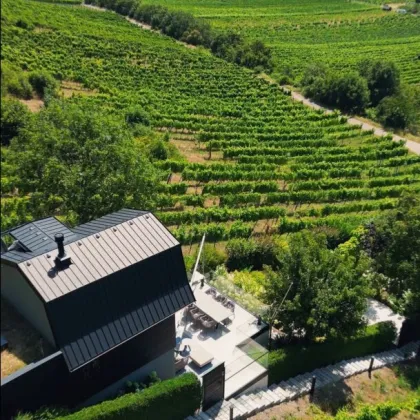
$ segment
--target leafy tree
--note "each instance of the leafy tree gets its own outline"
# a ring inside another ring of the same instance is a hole
[[[28,121],[30,117],[30,112],[27,107],[27,106],[15,99],[7,98],[2,99],[1,114],[1,146],[9,145],[12,138],[16,137],[18,135],[19,131]]]
[[[362,317],[366,307],[366,298],[369,291],[367,282],[362,275],[369,266],[368,259],[365,255],[355,256],[340,247],[334,250],[328,250],[325,236],[306,231],[293,235],[286,246],[282,247],[279,254],[280,270],[276,273],[272,271],[268,282],[271,286],[267,288],[267,300],[273,305],[273,309],[279,311],[277,318],[284,333],[291,337],[296,333],[305,337],[308,341],[320,337],[348,337],[357,333],[364,325]],[[281,309],[277,307],[288,293]]]
[[[369,92],[366,80],[360,76],[355,72],[351,72],[343,74],[338,72],[333,71],[322,65],[310,65],[306,71],[302,80],[302,84],[304,88],[305,95],[327,105],[337,107],[346,112],[358,113],[363,112],[369,102]]]
[[[414,195],[405,195],[399,202],[396,211],[392,212],[374,224],[369,225],[362,242],[364,248],[374,260],[374,267],[377,272],[386,278],[382,283],[388,293],[396,298],[401,307],[402,311],[409,315],[420,311],[420,198]]]
[[[47,205],[44,209],[45,213],[59,211],[72,216],[74,221],[84,222],[126,206],[142,208],[152,208],[158,180],[155,170],[132,137],[130,132],[118,116],[108,115],[92,105],[82,107],[53,99],[48,108],[44,109],[26,125],[11,144],[8,156],[9,163],[16,166],[16,173],[19,178],[19,188],[22,193],[31,193],[35,191],[38,200]]]
[[[403,91],[398,94],[382,99],[376,109],[376,114],[379,121],[385,126],[400,129],[405,129],[416,125],[418,111],[416,111],[417,106],[413,99],[408,92]]]
[[[359,74],[366,79],[370,93],[370,99],[372,106],[376,106],[384,98],[395,94],[399,88],[400,80],[399,72],[394,63],[380,60],[375,61],[367,59],[363,61],[359,64]]]

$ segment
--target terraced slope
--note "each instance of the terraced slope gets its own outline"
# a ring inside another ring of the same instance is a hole
[[[380,58],[395,62],[401,70],[403,81],[413,84],[420,84],[420,24],[417,16],[402,15],[382,11],[379,4],[371,4],[359,1],[350,2],[345,0],[284,0],[280,1],[268,0],[235,0],[227,2],[220,0],[145,0],[145,2],[162,4],[171,8],[183,9],[210,21],[213,25],[223,31],[235,29],[248,38],[261,39],[272,47],[276,71],[288,74],[293,79],[299,78],[308,62],[317,61],[330,64],[339,70],[352,67],[361,60],[367,58]]]
[[[115,14],[92,11],[85,8],[18,0],[4,0],[2,4],[2,57],[27,69],[45,68],[63,80],[81,83],[92,91],[90,95],[76,96],[67,100],[83,103],[88,102],[120,112],[133,104],[142,105],[149,113],[155,130],[172,132],[172,142],[185,154],[187,162],[160,161],[163,182],[158,204],[162,221],[168,224],[183,243],[197,242],[203,232],[207,232],[209,240],[217,241],[234,237],[295,231],[308,226],[328,226],[345,236],[356,226],[395,206],[397,199],[406,189],[420,193],[420,157],[409,155],[405,147],[386,138],[379,138],[348,125],[336,114],[326,115],[293,101],[280,89],[255,76],[249,71],[224,62],[199,49],[188,49],[170,39],[134,26]],[[24,198],[14,197],[2,200],[2,209],[11,208]],[[25,28],[16,25],[20,19],[26,22]]]

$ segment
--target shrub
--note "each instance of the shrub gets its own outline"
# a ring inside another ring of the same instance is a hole
[[[277,258],[276,254],[277,248],[275,242],[270,238],[265,238],[261,239],[235,239],[228,242],[226,249],[228,257],[226,263],[227,268],[230,270],[242,270],[248,268],[256,270],[261,270],[263,265],[276,266],[277,264]]]
[[[26,105],[22,104],[18,100],[6,98],[2,100],[1,113],[1,145],[9,145],[11,139],[17,136],[20,129],[23,127],[30,117],[30,113]]]
[[[207,273],[210,270],[215,270],[217,266],[224,264],[226,259],[226,255],[223,251],[219,250],[213,245],[209,244],[205,244],[202,251],[201,259],[201,264],[204,264],[204,269]],[[194,257],[194,261],[196,260],[198,253],[198,248]]]
[[[415,104],[410,100],[409,96],[401,92],[400,94],[384,98],[380,102],[376,110],[376,112],[378,119],[384,126],[399,129],[405,129],[416,123],[416,113]]]
[[[38,71],[30,73],[29,77],[29,81],[33,88],[41,98],[44,98],[47,92],[53,93],[57,89],[58,85],[55,79],[51,75],[51,74],[45,71]]]
[[[105,401],[101,403],[81,410],[68,416],[62,417],[60,419],[73,420],[111,420],[122,419],[127,420],[148,419],[171,420],[182,420],[186,417],[193,414],[200,405],[201,399],[201,387],[199,381],[195,375],[191,373],[187,373],[178,377],[158,383],[150,387],[139,393],[133,393],[127,394],[113,400]]]
[[[146,126],[150,126],[150,121],[149,116],[146,111],[145,112],[142,108],[136,107],[132,107],[134,108],[129,109],[126,114],[126,120],[129,125],[141,124]]]
[[[383,322],[367,327],[365,331],[354,338],[342,339],[336,339],[321,343],[314,343],[307,345],[298,344],[286,346],[280,349],[271,351],[269,355],[269,383],[275,383],[305,372],[309,372],[315,369],[344,360],[367,355],[383,351],[394,347],[393,341],[396,335],[395,328],[392,322]]]

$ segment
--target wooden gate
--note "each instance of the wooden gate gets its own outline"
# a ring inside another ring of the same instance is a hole
[[[209,408],[217,402],[224,399],[225,385],[225,368],[224,363],[222,363],[201,377],[203,381],[203,401],[202,406],[203,412]]]

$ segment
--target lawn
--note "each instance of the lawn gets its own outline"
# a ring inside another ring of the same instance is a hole
[[[420,366],[415,361],[390,368],[383,368],[374,372],[370,380],[367,373],[360,374],[343,381],[316,391],[313,401],[308,396],[283,404],[268,409],[250,418],[254,420],[277,420],[284,419],[293,420],[298,419],[307,420],[332,418],[341,410],[345,410],[348,415],[353,416],[359,413],[364,405],[369,405],[374,407],[379,404],[388,403],[386,404],[409,406],[414,405],[417,398],[417,410],[419,409],[420,389]],[[420,415],[419,411],[411,411],[404,408],[395,418],[399,420],[413,420],[418,419]],[[374,417],[365,417],[371,419]]]

